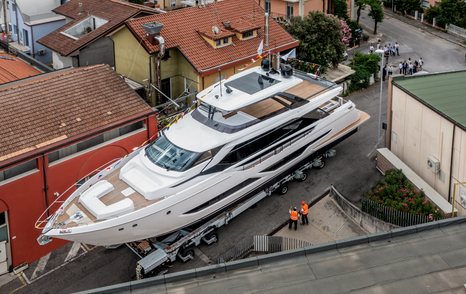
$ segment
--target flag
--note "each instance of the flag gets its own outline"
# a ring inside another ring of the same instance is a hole
[[[257,48],[257,53],[260,57],[262,55],[263,51],[263,40],[261,40],[261,44],[260,42],[258,49]]]
[[[290,58],[296,58],[296,48],[295,48],[286,54],[280,57],[286,61]]]

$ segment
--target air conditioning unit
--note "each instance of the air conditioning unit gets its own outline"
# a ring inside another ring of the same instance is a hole
[[[37,54],[40,56],[46,55],[46,50],[42,49],[40,50],[39,51],[38,49]]]
[[[436,174],[440,172],[440,161],[436,158],[433,156],[428,156],[427,161],[427,165],[428,167],[432,172]]]

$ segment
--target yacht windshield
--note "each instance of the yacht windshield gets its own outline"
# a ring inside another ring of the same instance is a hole
[[[146,155],[153,163],[168,170],[183,171],[191,167],[198,157],[199,157],[199,153],[194,152],[183,149],[177,146],[172,143],[163,135],[161,137],[145,148]]]

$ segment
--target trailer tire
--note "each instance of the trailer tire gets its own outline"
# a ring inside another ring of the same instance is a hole
[[[288,186],[286,185],[282,185],[281,187],[280,185],[279,192],[281,195],[285,195],[288,191]]]
[[[307,172],[302,172],[302,176],[296,180],[300,181],[298,182],[303,182],[307,179],[308,175]]]
[[[321,164],[315,167],[318,169],[321,169],[325,167],[325,162],[322,158],[321,163]]]

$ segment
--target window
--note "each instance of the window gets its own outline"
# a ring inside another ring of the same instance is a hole
[[[108,22],[107,20],[94,16],[89,16],[73,26],[69,28],[63,32],[61,33],[71,38],[76,40],[89,33],[97,29]]]
[[[48,159],[49,163],[56,161],[79,152],[84,151],[100,144],[111,140],[127,134],[144,128],[144,123],[141,121],[128,125],[115,129],[113,129],[82,142],[62,148],[62,149],[52,152],[48,154]]]
[[[271,0],[265,0],[265,12],[270,13],[271,13]]]
[[[216,46],[220,46],[221,44],[221,40],[219,39],[220,40],[216,40]]]
[[[254,36],[254,31],[252,30],[250,31],[244,32],[242,35],[243,39],[250,38]]]
[[[162,93],[166,95],[167,97],[171,98],[171,80],[170,78],[166,78],[166,79],[161,80],[161,89]],[[166,97],[162,95],[163,97],[161,98],[162,102],[166,102],[168,101]]]
[[[287,19],[291,19],[293,16],[293,5],[295,4],[291,3],[287,3],[286,12],[286,17]]]
[[[155,164],[168,170],[183,171],[189,169],[193,164],[199,158],[200,154],[195,152],[189,151],[179,147],[170,142],[163,134],[156,140],[151,144],[145,148],[147,158]]]
[[[8,229],[6,221],[6,212],[1,212],[0,215],[0,242],[3,241],[7,241],[8,239]]]
[[[223,38],[223,43],[224,45],[229,43],[229,38]]]
[[[29,44],[28,31],[24,29],[23,30],[23,45],[25,46],[29,46]]]
[[[247,158],[251,155],[258,152],[263,150],[284,138],[289,135],[301,129],[302,120],[299,120],[288,124],[279,129],[274,130],[259,137],[254,138],[249,140],[234,147],[230,153],[221,160],[220,164],[230,165]]]
[[[18,30],[17,25],[14,24],[13,26],[13,30],[14,34],[18,35],[16,34],[18,34]]]
[[[20,175],[29,171],[36,170],[37,168],[37,163],[36,159],[33,159],[26,162],[17,165],[7,169],[0,171],[0,181],[3,181],[14,177]]]
[[[171,0],[171,7],[174,8],[176,7],[176,0]]]
[[[14,3],[12,3],[12,8],[13,12],[16,12],[16,4]]]

